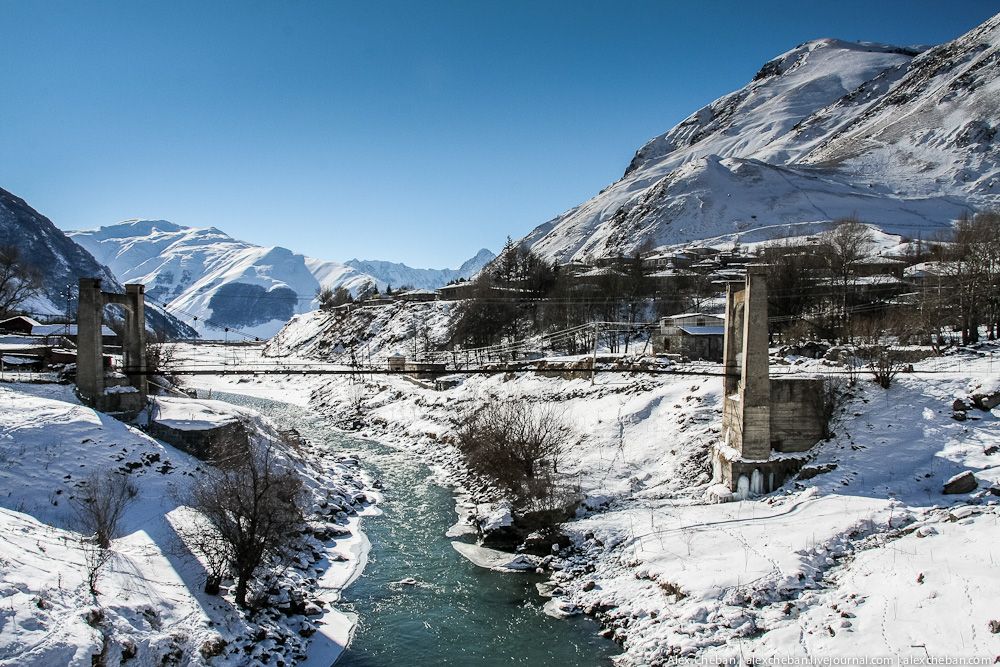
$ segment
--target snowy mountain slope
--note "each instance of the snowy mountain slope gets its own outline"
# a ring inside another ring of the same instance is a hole
[[[237,240],[214,228],[187,228],[164,221],[130,220],[120,224],[84,232],[69,232],[72,238],[102,258],[122,280],[142,282],[146,285],[148,298],[163,304],[197,329],[201,335],[212,338],[221,337],[226,327],[238,327],[248,335],[268,336],[293,314],[306,311],[318,285],[306,267],[302,257],[282,248],[264,248]],[[225,288],[235,283],[246,285],[242,288]]]
[[[545,257],[564,261],[629,253],[648,240],[658,245],[679,244],[771,226],[830,221],[846,213],[903,234],[950,226],[958,212],[1000,203],[995,126],[1000,125],[1000,98],[997,94],[998,16],[953,42],[929,50],[822,39],[803,44],[764,65],[748,85],[713,102],[639,149],[622,178],[588,201],[535,228],[523,240]],[[745,172],[731,170],[733,177],[693,196],[703,179],[692,175],[701,165],[725,163],[718,158],[752,160],[763,166]],[[805,181],[817,185],[796,199],[814,198],[819,187],[829,200],[853,191],[851,205],[831,208],[825,215],[812,206],[779,203]],[[781,167],[790,182],[775,189],[754,179],[765,166]]]
[[[894,198],[866,187],[854,186],[827,172],[814,170],[808,171],[770,164],[753,159],[723,158],[714,155],[688,162],[668,174],[655,185],[622,207],[596,228],[565,224],[558,239],[575,247],[577,255],[598,256],[615,253],[618,248],[633,249],[648,239],[658,246],[698,241],[720,242],[738,239],[743,243],[818,233],[828,226],[830,220],[858,215],[887,232],[906,235],[921,233],[926,239],[942,228],[940,220],[953,220],[970,210],[961,198],[945,196]],[[554,247],[555,237],[540,239],[535,248],[543,252]]]
[[[860,114],[831,134],[801,161],[806,164],[833,164],[844,170],[873,178],[881,172],[894,173],[894,180],[902,182],[908,192],[960,192],[994,198],[1000,197],[1000,145],[995,140],[1000,120],[1000,14],[960,38],[927,51],[912,60],[905,74],[887,93],[878,97]]]
[[[315,633],[310,640],[298,632],[308,620],[303,616],[248,615],[237,611],[229,594],[215,596],[204,594],[205,565],[193,555],[183,536],[194,515],[184,504],[193,482],[204,472],[204,463],[115,419],[80,405],[69,386],[7,383],[0,390],[0,477],[5,489],[0,508],[0,666],[124,664],[152,667],[156,665],[241,665],[293,660],[293,655],[307,653],[330,665],[349,636],[352,622],[329,604],[322,619],[313,618]],[[122,537],[113,541],[113,557],[98,582],[99,596],[88,593],[86,556],[70,502],[90,476],[108,471],[124,471],[139,492],[122,517]],[[314,599],[334,604],[339,594],[325,586],[345,586],[361,567],[366,541],[359,531],[359,517],[351,516],[334,542],[305,537],[303,552],[323,559],[304,557],[312,565],[285,570],[278,585],[290,592],[296,589]],[[356,467],[340,464],[326,447],[310,453],[308,443],[294,454],[281,450],[278,455],[301,473],[306,491],[304,509],[313,525],[321,525],[331,492],[358,493],[364,489]],[[280,435],[256,413],[217,402],[159,398],[161,411],[169,401],[184,420],[191,413],[217,420],[240,418],[261,437],[280,443]]]
[[[146,283],[148,297],[162,303],[190,323],[205,337],[220,338],[227,328],[237,329],[244,335],[266,338],[274,334],[293,315],[315,308],[314,297],[320,286],[344,287],[356,293],[365,285],[373,283],[383,289],[390,283],[396,286],[406,283],[432,288],[442,285],[455,277],[469,277],[493,256],[484,250],[458,271],[413,269],[404,265],[384,262],[354,262],[375,272],[370,274],[349,263],[313,259],[280,247],[262,247],[236,239],[215,228],[193,228],[157,220],[131,220],[95,230],[70,232],[70,236],[106,263],[120,279]]]
[[[469,278],[475,275],[495,257],[494,253],[484,248],[457,269],[414,269],[404,264],[373,260],[364,260],[350,259],[344,264],[375,278],[381,290],[389,285],[394,287],[409,286],[420,289],[434,289],[460,278]]]
[[[20,250],[23,258],[42,272],[43,293],[24,305],[25,309],[42,314],[62,315],[66,312],[67,290],[74,292],[81,277],[97,277],[102,279],[104,290],[124,292],[124,288],[109,269],[55,226],[50,220],[36,211],[22,199],[0,188],[0,243],[16,245]],[[172,338],[188,338],[197,336],[195,331],[153,303],[146,308],[147,328]]]

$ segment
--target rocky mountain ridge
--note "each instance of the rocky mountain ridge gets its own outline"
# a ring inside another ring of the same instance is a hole
[[[522,240],[543,256],[563,262],[632,253],[644,244],[662,247],[698,242],[733,243],[812,233],[839,218],[854,216],[897,235],[932,235],[946,229],[964,213],[1000,205],[1000,144],[996,139],[1000,118],[1000,14],[953,41],[931,48],[894,46],[827,39],[809,41],[766,63],[746,86],[707,105],[638,150],[621,178],[587,201],[535,228]]]

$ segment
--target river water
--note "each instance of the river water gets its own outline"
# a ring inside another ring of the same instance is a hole
[[[538,575],[497,573],[473,565],[455,551],[445,533],[457,519],[453,494],[433,481],[431,470],[404,452],[335,430],[323,419],[295,406],[236,395],[216,394],[212,397],[257,409],[283,428],[293,426],[312,442],[328,444],[335,452],[356,454],[369,474],[385,484],[380,516],[365,519],[363,529],[372,544],[368,563],[362,575],[344,591],[338,608],[356,616],[357,624],[351,644],[336,663],[338,667],[380,667],[392,665],[532,665],[585,666],[608,665],[619,648],[612,642],[598,636],[595,622],[582,617],[559,621],[544,614],[534,584],[543,579]],[[408,578],[417,580],[416,586],[398,583]]]

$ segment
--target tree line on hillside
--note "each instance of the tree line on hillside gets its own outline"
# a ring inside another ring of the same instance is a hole
[[[839,220],[808,244],[786,240],[770,242],[743,256],[742,262],[768,264],[770,330],[791,339],[816,338],[849,341],[887,331],[903,342],[940,344],[948,331],[959,332],[963,343],[977,342],[983,325],[990,340],[1000,335],[1000,213],[986,212],[960,219],[951,232],[932,239],[909,241],[905,258],[893,260],[879,257],[872,228],[854,219]],[[597,321],[637,323],[665,315],[702,310],[710,302],[719,305],[725,286],[708,273],[678,272],[666,287],[655,278],[654,271],[643,259],[651,248],[643,247],[632,255],[615,258],[582,274],[568,266],[544,260],[528,248],[509,239],[499,257],[472,281],[466,298],[459,302],[449,335],[452,348],[486,347]],[[582,352],[593,340],[580,337],[560,340],[554,347],[569,354]],[[616,350],[630,338],[627,331],[608,335],[609,348]],[[922,278],[903,277],[905,267],[923,266]]]
[[[810,338],[852,340],[882,331],[892,334],[901,342],[939,345],[957,332],[964,344],[978,342],[982,326],[991,340],[1000,335],[1000,213],[986,212],[960,219],[951,232],[926,241],[911,241],[898,272],[901,277],[905,266],[910,269],[906,280],[890,280],[887,275],[864,270],[873,257],[875,242],[870,228],[854,220],[843,221],[822,236],[815,252],[808,252],[783,240],[763,247],[758,254],[760,262],[768,264],[769,310],[773,331],[785,332],[793,339]]]

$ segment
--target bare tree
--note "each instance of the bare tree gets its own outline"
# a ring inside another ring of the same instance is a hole
[[[875,382],[884,389],[889,389],[896,376],[907,367],[891,334],[892,322],[890,318],[882,317],[868,320],[860,337],[862,342],[858,347],[859,354],[864,360]]]
[[[81,540],[87,563],[87,574],[89,589],[92,595],[98,595],[96,586],[102,569],[111,557],[111,541],[119,535],[120,523],[126,508],[138,494],[138,489],[127,475],[114,471],[107,471],[102,474],[95,474],[88,478],[81,490],[81,495],[75,496],[71,502],[77,525],[82,535]]]
[[[859,262],[870,254],[874,241],[870,227],[853,218],[836,221],[834,228],[824,233],[821,237],[822,248],[821,253],[830,275],[840,288],[840,302],[838,306],[842,323],[842,329],[845,333],[850,331],[848,300],[850,288],[855,278]]]
[[[191,493],[190,506],[199,512],[206,520],[200,535],[192,546],[212,563],[224,563],[237,581],[235,600],[238,606],[246,607],[248,587],[268,558],[282,558],[302,525],[303,518],[301,503],[302,483],[295,471],[277,461],[273,445],[269,442],[252,443],[249,455],[228,459],[196,483]]]
[[[525,404],[521,401],[512,399],[502,400],[492,399],[479,404],[461,418],[457,431],[458,446],[465,455],[470,468],[491,479],[510,493],[524,507],[551,499],[555,490],[555,475],[558,471],[558,465],[572,439],[572,433],[556,406],[552,405]]]
[[[963,344],[979,341],[979,326],[985,323],[991,340],[996,338],[1000,324],[1000,214],[992,212],[963,217],[956,225],[953,241],[949,248],[944,266],[948,275],[950,298],[962,336]]]
[[[8,244],[0,246],[0,317],[8,315],[29,298],[39,293],[42,286],[41,273],[23,258],[20,250],[17,246]]]

